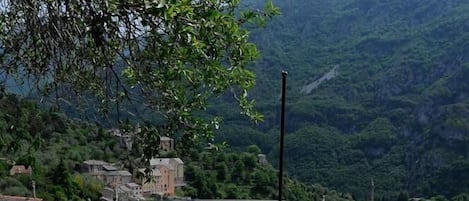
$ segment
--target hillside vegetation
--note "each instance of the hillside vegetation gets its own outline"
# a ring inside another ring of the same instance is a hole
[[[33,195],[31,183],[35,182],[37,197],[47,200],[78,200],[87,199],[96,200],[100,197],[103,184],[94,178],[76,173],[82,161],[90,159],[98,159],[116,162],[121,159],[123,151],[120,147],[117,138],[112,137],[106,130],[83,122],[67,119],[65,115],[52,110],[48,111],[40,108],[34,102],[18,98],[14,95],[0,92],[0,159],[0,194],[29,196]],[[11,176],[9,171],[12,165],[23,165],[32,167],[31,175],[27,174]]]
[[[266,27],[252,31],[252,40],[258,47],[263,56],[251,68],[256,71],[256,86],[248,96],[256,99],[257,107],[265,116],[265,121],[256,126],[240,118],[240,110],[231,106],[236,99],[225,95],[208,108],[208,115],[222,115],[225,123],[217,133],[217,141],[228,141],[234,150],[244,150],[248,145],[257,144],[275,166],[278,154],[280,70],[288,70],[287,103],[287,132],[285,150],[288,176],[308,184],[297,184],[310,190],[285,195],[310,195],[313,183],[351,195],[358,200],[369,200],[370,182],[375,182],[375,199],[390,200],[409,197],[433,197],[437,199],[468,200],[469,186],[469,2],[464,0],[306,0],[284,1],[278,0],[274,3],[281,8],[282,15],[274,18]],[[38,188],[48,200],[99,196],[97,189],[87,191],[54,189],[62,184],[74,186],[69,180],[53,181],[54,176],[46,173],[58,168],[66,173],[82,160],[90,158],[109,160],[118,160],[119,147],[100,128],[69,120],[54,111],[42,111],[34,104],[1,93],[0,132],[5,133],[0,140],[2,154],[21,162],[33,164],[33,168],[44,170],[43,178],[38,178]],[[188,172],[195,178],[205,178],[209,180],[192,184],[195,188],[185,192],[198,197],[228,197],[235,190],[241,197],[272,198],[272,187],[261,188],[262,195],[250,194],[256,183],[251,177],[257,177],[270,184],[275,184],[273,170],[255,166],[236,173],[242,177],[217,178],[224,165],[235,168],[249,161],[250,155],[225,156],[226,160],[213,163],[219,156],[208,160],[208,152],[194,158]],[[29,185],[27,180],[16,182],[5,179],[1,184],[2,192],[16,192],[31,193],[24,189]],[[6,189],[6,183],[14,183],[18,189]],[[245,0],[244,4],[257,5],[257,0]],[[199,187],[216,188],[216,191],[197,189]],[[334,75],[323,79],[335,67]],[[2,164],[3,175],[9,164]],[[40,150],[31,154],[30,146]],[[10,143],[19,139],[23,143]],[[12,148],[13,144],[24,146]],[[236,170],[228,169],[231,175]],[[233,185],[242,187],[236,190]]]
[[[68,119],[65,115],[52,110],[47,111],[39,107],[34,102],[19,98],[12,94],[0,92],[0,151],[0,194],[23,196],[33,196],[31,181],[35,182],[37,197],[48,201],[57,200],[99,200],[104,185],[101,181],[87,175],[79,173],[81,163],[85,160],[94,159],[109,161],[123,168],[128,168],[138,162],[135,149],[130,152],[122,149],[117,138],[102,128],[80,121]],[[181,194],[195,198],[208,198],[275,199],[277,195],[278,173],[270,164],[261,165],[258,161],[257,156],[261,151],[257,146],[251,146],[247,152],[235,153],[224,150],[203,151],[200,147],[187,148],[190,154],[184,157],[185,165],[185,180],[189,185],[181,190]],[[285,178],[285,198],[292,201],[313,200],[321,200],[323,195],[327,196],[328,200],[337,201],[353,200],[351,195],[338,193],[318,185],[307,185],[291,178]],[[33,167],[31,174],[10,175],[9,171],[13,164]],[[12,144],[21,146],[12,148]]]
[[[222,103],[211,113],[221,113],[228,116],[225,120],[226,126],[220,130],[219,140],[225,140],[235,147],[244,147],[251,144],[256,144],[269,154],[271,162],[278,158],[278,140],[280,73],[282,69],[288,70],[287,107],[286,165],[289,175],[311,184],[320,183],[328,187],[351,193],[358,199],[366,199],[372,178],[375,184],[375,195],[383,197],[395,196],[406,191],[412,197],[431,197],[440,194],[450,198],[469,191],[469,6],[469,2],[458,0],[439,1],[399,0],[321,0],[315,1],[300,0],[296,1],[276,1],[282,12],[270,25],[253,33],[253,40],[264,55],[253,67],[257,73],[256,89],[249,95],[256,98],[258,107],[266,116],[266,121],[256,127],[234,117],[239,111],[223,107]],[[309,93],[302,92],[302,88],[318,80],[335,66],[339,66],[336,77],[324,81]]]
[[[250,145],[245,152],[235,153],[224,150],[220,151],[205,151],[201,152],[197,151],[193,152],[191,158],[186,161],[185,173],[189,186],[183,189],[186,196],[195,198],[242,199],[248,199],[273,200],[277,199],[278,172],[269,163],[259,163],[258,158],[260,150],[256,145]],[[342,201],[353,200],[350,194],[344,194],[325,188],[320,185],[307,185],[287,176],[284,180],[284,200],[296,201],[313,200],[317,201],[322,200],[325,195],[327,200],[336,201]]]

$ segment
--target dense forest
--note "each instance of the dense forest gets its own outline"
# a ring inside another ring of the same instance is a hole
[[[365,199],[372,179],[374,180],[376,196],[396,196],[401,192],[408,192],[410,197],[431,197],[439,194],[450,198],[469,191],[469,6],[469,2],[457,0],[440,1],[398,0],[394,1],[378,0],[324,0],[314,1],[300,0],[296,1],[274,1],[283,13],[262,29],[253,31],[253,40],[261,50],[262,58],[252,67],[257,73],[256,89],[249,94],[256,99],[258,108],[267,118],[260,125],[254,125],[233,116],[240,112],[228,107],[212,108],[210,113],[226,115],[225,126],[219,132],[219,140],[226,140],[235,148],[256,144],[263,150],[269,153],[269,160],[274,161],[278,159],[280,72],[283,68],[288,71],[287,91],[287,132],[285,150],[288,174],[310,184],[318,183],[343,192],[352,193],[357,199]]]

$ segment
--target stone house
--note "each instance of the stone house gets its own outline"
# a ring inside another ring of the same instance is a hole
[[[106,186],[114,187],[120,185],[128,183],[130,183],[132,178],[132,174],[130,172],[122,170],[119,170],[115,171],[105,171],[105,173],[103,175],[103,180]]]
[[[135,132],[127,133],[123,133],[121,130],[117,129],[112,129],[108,131],[111,135],[115,136],[119,139],[119,143],[122,148],[127,148],[125,149],[131,150],[132,148],[132,142],[133,144],[132,136],[135,134],[136,130]],[[138,132],[140,132],[139,129]]]
[[[155,167],[158,168],[161,174],[160,187],[162,195],[163,194],[168,196],[172,196],[175,195],[175,185],[174,170],[171,166],[165,165],[160,165]]]
[[[126,184],[117,186],[113,188],[109,187],[105,187],[102,192],[102,196],[103,195],[100,200],[111,201],[117,200],[122,201],[140,200],[143,196],[141,186],[135,183],[128,183]]]
[[[19,174],[27,174],[31,175],[32,173],[32,169],[29,165],[27,168],[23,165],[14,165],[9,171],[11,176]]]
[[[175,187],[179,187],[184,186],[186,185],[184,181],[184,171],[183,166],[184,168],[184,162],[179,158],[156,158],[150,160],[150,167],[155,167],[159,166],[164,165],[168,167],[170,172],[172,172],[174,179]]]
[[[82,172],[83,172],[87,173],[96,178],[102,181],[108,186],[112,188],[119,185],[124,184],[131,182],[132,176],[133,175],[129,172],[124,170],[120,170],[106,162],[98,160],[88,160],[83,162],[82,167]]]
[[[107,162],[99,160],[87,160],[83,162],[82,167],[82,172],[85,172],[97,178],[98,176],[102,175],[104,170],[104,166],[111,166]]]
[[[184,162],[179,158],[155,158],[150,160],[150,171],[147,175],[144,169],[139,169],[140,176],[136,183],[131,183],[132,179],[132,174],[129,172],[124,170],[120,170],[106,162],[97,160],[90,160],[84,161],[82,167],[83,171],[101,180],[105,183],[106,187],[103,191],[103,200],[112,199],[111,195],[125,197],[141,197],[144,195],[175,196],[175,188],[185,186],[184,177]]]
[[[143,192],[145,194],[155,194],[162,195],[171,196],[175,195],[175,188],[180,187],[185,185],[184,181],[184,177],[183,166],[184,164],[182,160],[178,158],[155,158],[150,160],[150,165],[151,171],[149,174],[149,178],[143,176],[139,181],[142,186]],[[141,175],[145,175],[145,169],[139,169]]]
[[[174,158],[170,159],[170,164],[174,167],[175,171],[174,170],[175,180],[175,186],[177,187],[181,187],[186,185],[186,183],[184,181],[184,165],[183,161],[179,158]]]
[[[262,165],[267,165],[268,163],[267,158],[265,154],[260,154],[256,155],[258,156],[258,163]]]
[[[140,178],[138,182],[141,185],[143,194],[148,195],[157,194],[162,195],[161,180],[162,176],[160,170],[156,168],[150,170],[152,171],[147,175],[145,171],[147,169],[143,168],[139,170]]]
[[[132,196],[137,197],[143,197],[142,187],[138,184],[131,182],[133,183],[128,183],[124,185],[127,187],[131,190]]]

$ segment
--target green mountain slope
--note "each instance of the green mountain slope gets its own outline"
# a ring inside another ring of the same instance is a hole
[[[226,127],[221,132],[220,139],[228,141],[236,146],[244,146],[255,142],[266,151],[270,151],[271,160],[276,160],[277,155],[280,78],[281,69],[288,70],[288,102],[287,113],[286,162],[289,174],[303,181],[322,184],[363,198],[368,190],[372,177],[376,186],[377,195],[384,196],[396,195],[402,191],[408,191],[411,197],[430,196],[441,194],[450,197],[469,190],[469,78],[469,2],[455,0],[441,1],[395,0],[344,0],[312,1],[301,0],[297,1],[276,1],[283,15],[273,20],[272,24],[263,29],[254,31],[252,40],[260,47],[263,57],[254,65],[258,78],[257,87],[250,95],[257,98],[259,108],[266,116],[266,121],[257,127],[228,118]],[[336,76],[323,82],[309,93],[302,91],[303,87],[311,85],[334,67],[338,66]]]
[[[260,149],[255,145],[248,147],[248,152],[232,153],[225,150],[219,151],[195,151],[190,159],[186,160],[185,167],[185,174],[189,184],[183,190],[185,195],[194,198],[240,199],[244,200],[255,199],[277,199],[278,194],[277,190],[278,178],[278,173],[269,163],[259,163],[258,156]],[[340,201],[352,200],[351,194],[344,194],[333,191],[318,185],[307,185],[285,176],[284,181],[284,199],[292,201],[315,200],[322,200],[323,195],[327,197],[327,200]]]
[[[31,182],[35,182],[37,196],[46,200],[82,200],[86,199],[99,200],[103,186],[102,182],[89,176],[81,175],[76,172],[84,160],[97,159],[112,161],[124,160],[126,155],[120,147],[118,140],[102,128],[91,125],[85,122],[68,119],[65,115],[51,110],[47,111],[38,107],[36,103],[0,91],[0,194],[10,195],[33,196]],[[31,166],[33,172],[29,175],[10,175],[10,169],[14,164],[19,165]]]
[[[91,176],[79,173],[83,160],[95,159],[113,162],[117,166],[129,168],[138,164],[138,152],[134,149],[130,152],[121,148],[118,138],[101,128],[82,121],[73,120],[60,113],[39,108],[34,102],[19,98],[15,95],[0,92],[0,194],[23,196],[33,196],[31,181],[35,182],[37,197],[47,200],[99,200],[104,186],[103,182]],[[265,199],[275,199],[277,195],[278,173],[269,163],[262,164],[258,161],[259,147],[251,146],[247,152],[239,153],[227,152],[227,150],[216,151],[204,150],[200,147],[187,148],[191,155],[184,156],[185,168],[185,181],[189,184],[180,191],[187,197],[212,199],[216,198]],[[321,200],[323,195],[327,196],[328,200],[337,201],[353,200],[350,194],[343,194],[318,185],[307,185],[287,176],[285,180],[284,193],[285,199],[293,201],[312,200]],[[32,167],[32,174],[10,175],[10,169],[14,164]]]

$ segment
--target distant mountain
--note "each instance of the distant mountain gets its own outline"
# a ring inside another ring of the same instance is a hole
[[[257,85],[251,96],[255,97],[259,108],[266,116],[266,121],[256,127],[234,117],[235,110],[218,105],[220,109],[212,111],[227,115],[226,125],[220,132],[219,140],[226,140],[236,148],[256,143],[266,152],[270,152],[270,160],[274,161],[277,157],[280,75],[282,69],[288,70],[287,112],[286,163],[289,174],[303,181],[322,184],[343,192],[350,192],[360,199],[367,195],[372,177],[375,184],[376,194],[380,196],[397,196],[399,192],[408,191],[411,197],[432,196],[441,194],[449,198],[469,190],[469,2],[461,0],[393,0],[321,0],[315,1],[300,0],[296,1],[276,1],[283,14],[264,27],[253,31],[253,42],[257,44],[263,56],[253,67],[257,74]],[[326,74],[336,65],[339,66],[333,79],[324,80],[308,93],[303,90]]]

